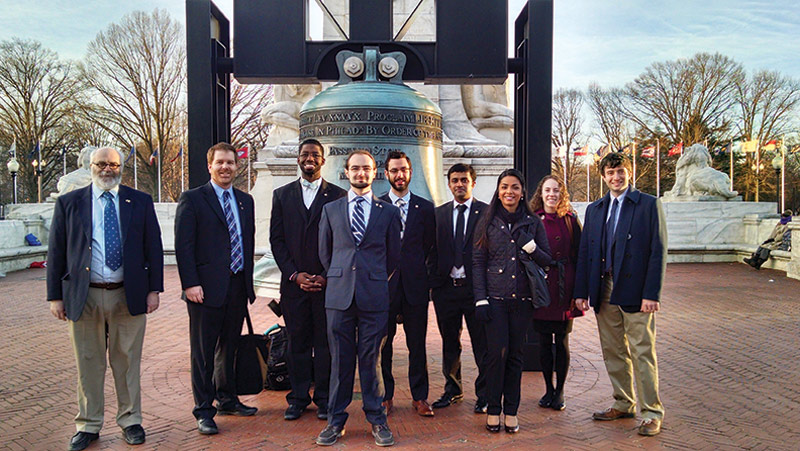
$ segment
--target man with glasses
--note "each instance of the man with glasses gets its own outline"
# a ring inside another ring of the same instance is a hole
[[[92,184],[59,197],[55,206],[49,239],[47,274],[47,297],[52,315],[67,322],[76,360],[78,405],[79,412],[75,419],[77,433],[72,437],[68,450],[83,450],[97,439],[104,422],[104,382],[107,356],[113,371],[118,409],[116,419],[126,443],[133,445],[144,443],[145,433],[142,424],[140,385],[141,359],[146,320],[145,316],[159,307],[159,293],[163,291],[163,252],[160,231],[151,196],[120,184],[122,173],[122,154],[116,149],[105,147],[94,150],[91,155]]]
[[[328,412],[328,392],[330,373],[330,354],[327,337],[324,300],[326,280],[322,275],[324,269],[320,261],[318,251],[319,221],[323,206],[345,195],[346,191],[322,179],[321,169],[325,162],[323,146],[316,139],[306,139],[300,144],[297,161],[301,174],[299,179],[277,189],[273,195],[270,225],[270,242],[272,253],[282,273],[280,286],[281,298],[281,308],[289,336],[288,366],[291,389],[286,398],[289,405],[284,414],[285,420],[297,420],[312,401],[309,391],[313,381],[314,386],[313,401],[317,408],[317,418],[326,421]]]

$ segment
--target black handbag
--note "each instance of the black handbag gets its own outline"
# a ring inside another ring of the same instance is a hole
[[[245,317],[248,330],[248,334],[241,336],[236,350],[235,361],[236,387],[238,395],[250,395],[260,393],[265,387],[265,382],[267,378],[270,340],[267,335],[254,333],[249,311],[248,310]]]
[[[532,259],[531,255],[523,250],[520,250],[519,260],[523,266],[530,285],[532,296],[531,301],[534,308],[546,307],[550,305],[551,301],[548,288],[545,271]]]

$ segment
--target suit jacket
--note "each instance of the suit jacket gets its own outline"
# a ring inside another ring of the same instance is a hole
[[[403,289],[408,303],[412,305],[426,304],[429,300],[429,288],[426,261],[435,242],[436,225],[433,205],[430,201],[411,193],[405,227],[401,244],[400,260],[402,264],[397,268],[395,276],[389,282],[389,292],[393,297],[398,289]],[[379,198],[388,203],[392,203],[388,193]]]
[[[454,256],[456,251],[454,243],[454,227],[453,218],[454,200],[435,208],[436,228],[436,242],[428,262],[428,269],[432,288],[440,287],[449,282],[451,269],[454,263]],[[464,239],[463,260],[467,278],[466,283],[471,287],[472,280],[473,242],[473,234],[476,225],[482,214],[488,205],[474,198],[467,219],[467,225]]]
[[[280,291],[282,296],[296,298],[304,296],[306,292],[300,289],[296,283],[289,281],[289,277],[296,272],[306,272],[310,274],[321,274],[324,270],[319,258],[318,245],[320,216],[324,205],[346,195],[346,190],[322,180],[318,191],[309,209],[305,208],[300,180],[296,180],[279,188],[274,192],[270,223],[270,242],[272,253],[281,271]]]
[[[611,304],[627,307],[632,311],[638,311],[643,298],[660,301],[666,265],[667,251],[667,234],[665,217],[660,200],[652,196],[630,188],[624,199],[616,227],[613,260],[613,280],[614,284],[610,300]],[[592,306],[598,310],[602,284],[604,261],[604,233],[606,218],[610,202],[610,195],[606,194],[603,198],[593,203],[587,207],[576,269],[576,283],[573,296],[577,298],[589,299]]]
[[[389,297],[388,282],[399,261],[401,244],[400,239],[401,218],[398,208],[374,197],[365,233],[360,243],[356,245],[350,226],[350,220],[348,212],[348,198],[345,196],[324,206],[320,222],[319,245],[319,255],[327,280],[325,299],[325,307],[343,311],[349,308],[354,299],[358,308],[364,311],[388,311],[390,302]]]
[[[49,238],[47,274],[47,300],[63,300],[68,320],[76,321],[80,318],[87,300],[91,271],[92,217],[92,184],[86,187],[70,192],[59,197],[55,206]],[[151,196],[120,184],[118,193],[123,259],[123,279],[127,305],[131,315],[138,315],[146,312],[146,296],[150,291],[163,292],[163,252],[160,229]]]
[[[225,301],[230,277],[231,249],[229,234],[224,213],[210,181],[202,186],[183,192],[180,198],[176,212],[175,227],[175,252],[182,290],[198,285],[202,287],[204,295],[203,305],[211,307],[221,307]],[[256,300],[253,283],[254,249],[254,204],[252,196],[235,188],[232,208],[239,208],[247,299],[252,303]]]

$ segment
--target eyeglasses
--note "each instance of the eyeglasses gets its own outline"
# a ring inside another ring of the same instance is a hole
[[[117,163],[116,163],[97,162],[99,163],[90,163],[93,165],[97,166],[100,170],[104,170],[108,168],[112,170],[116,170],[118,169],[122,166],[121,165]]]

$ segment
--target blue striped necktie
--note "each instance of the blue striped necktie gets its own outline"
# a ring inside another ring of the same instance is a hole
[[[611,209],[610,214],[605,226],[605,266],[604,270],[608,271],[613,269],[613,257],[614,237],[617,219],[617,213],[619,202],[617,198],[614,198]]]
[[[104,233],[105,265],[113,271],[115,271],[121,266],[122,258],[119,224],[117,213],[113,200],[113,195],[107,191],[100,196],[105,199],[104,216]]]
[[[243,252],[240,238],[237,229],[233,212],[230,203],[231,196],[229,191],[223,191],[223,208],[230,237],[231,249],[231,259],[230,270],[234,273],[240,272],[243,268]]]
[[[356,204],[354,208],[353,217],[351,223],[351,230],[353,234],[355,241],[356,245],[360,244],[365,232],[366,225],[365,221],[363,205],[361,204],[366,200],[362,197],[356,197]]]

